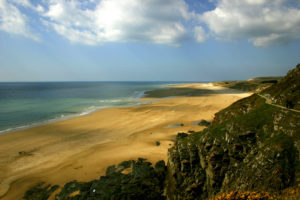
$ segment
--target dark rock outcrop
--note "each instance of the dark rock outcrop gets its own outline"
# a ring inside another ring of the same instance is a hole
[[[198,124],[200,126],[206,126],[206,127],[210,125],[212,123],[205,120],[201,120]]]
[[[27,200],[47,200],[53,192],[57,190],[60,187],[56,185],[52,186],[48,184],[49,185],[45,185],[45,183],[40,183],[35,186],[27,191],[26,192],[23,198]]]
[[[100,179],[87,182],[81,182],[73,181],[65,184],[59,193],[55,197],[56,200],[109,200],[116,199],[114,200],[140,199],[150,200],[154,199],[161,200],[166,199],[163,195],[164,182],[166,173],[165,161],[158,161],[153,168],[150,162],[146,162],[145,159],[140,158],[136,161],[132,160],[123,162],[117,166],[109,166],[106,171],[106,176],[101,176]],[[52,186],[41,187],[41,185],[37,185],[37,186],[28,190],[24,196],[24,199],[29,200],[46,200],[58,186]]]

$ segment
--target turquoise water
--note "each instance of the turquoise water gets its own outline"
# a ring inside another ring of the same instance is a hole
[[[94,111],[110,107],[136,105],[143,103],[138,99],[143,96],[144,91],[163,87],[170,83],[156,82],[76,82],[46,83],[0,83],[0,134],[15,130],[52,122],[88,114]]]

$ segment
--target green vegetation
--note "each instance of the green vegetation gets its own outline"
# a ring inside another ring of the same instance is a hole
[[[235,191],[239,189],[253,191],[265,191],[276,192],[292,186],[297,178],[294,173],[298,171],[298,150],[294,143],[298,140],[297,131],[299,127],[300,115],[297,113],[273,106],[265,103],[265,99],[255,94],[254,95],[236,102],[229,107],[217,113],[213,122],[209,127],[200,132],[188,134],[181,133],[178,135],[174,147],[169,150],[169,162],[172,167],[171,171],[175,174],[169,181],[168,194],[174,199],[204,199],[211,196],[221,190]],[[270,196],[268,198],[261,195],[252,199],[275,199]],[[227,199],[234,199],[231,193],[225,193]],[[186,192],[188,188],[197,188],[194,190]],[[201,178],[200,174],[206,177],[205,180]],[[240,198],[247,194],[242,193]],[[217,196],[222,199],[225,196]]]
[[[294,199],[300,198],[299,191],[300,174],[299,169],[300,135],[300,116],[298,112],[266,103],[266,99],[259,95],[255,94],[247,98],[238,101],[216,114],[212,124],[200,132],[192,132],[188,135],[181,134],[177,139],[174,146],[169,151],[169,173],[173,175],[168,177],[167,195],[169,199],[203,199],[210,197],[217,199],[286,199],[290,197]],[[273,84],[260,93],[268,95],[267,99],[271,99],[275,102],[286,102],[286,99],[292,99],[292,104],[296,107],[300,97],[300,93],[298,89],[300,85],[300,65],[277,83],[273,80],[259,79],[240,82],[224,82],[229,88],[249,90],[260,90],[268,84]],[[226,192],[216,196],[221,190]],[[286,193],[283,191],[290,191],[294,194]]]
[[[210,90],[201,89],[189,88],[162,88],[164,89],[160,89],[148,91],[145,92],[145,97],[150,98],[161,98],[177,96],[198,96],[207,95],[213,92]]]
[[[243,91],[259,91],[272,85],[275,83],[276,83],[283,77],[257,77],[257,78],[246,80],[248,81],[225,81],[213,83],[216,85],[233,89],[235,89]]]
[[[263,95],[269,98],[271,98],[273,103],[283,106],[287,108],[298,110],[300,110],[300,100],[299,102],[300,96],[300,64],[298,64],[296,68],[288,72],[288,74],[277,83],[279,84],[275,84],[272,88],[268,88],[262,92]]]

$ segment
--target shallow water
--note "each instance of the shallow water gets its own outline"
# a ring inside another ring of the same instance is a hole
[[[163,87],[171,83],[163,82],[44,82],[40,83],[0,83],[0,134],[12,131],[18,129],[61,120],[71,118],[77,116],[85,115],[100,109],[111,107],[131,105],[136,105],[142,102],[138,99],[143,96],[144,91]]]

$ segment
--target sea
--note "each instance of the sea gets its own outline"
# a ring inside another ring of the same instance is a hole
[[[55,122],[85,115],[103,109],[112,107],[129,106],[137,105],[145,103],[139,99],[144,96],[144,91],[162,88],[170,84],[174,84],[176,82],[89,82],[43,82],[19,83],[0,83],[0,134],[8,133],[13,131]]]

